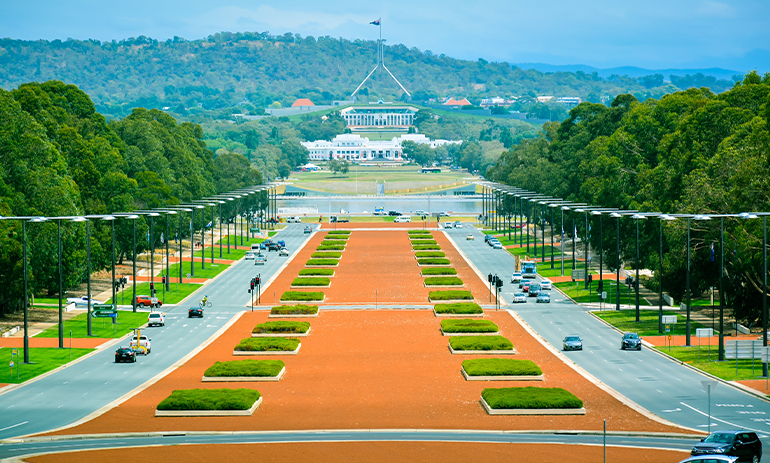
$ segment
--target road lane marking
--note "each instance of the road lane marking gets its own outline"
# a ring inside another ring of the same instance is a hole
[[[3,431],[26,424],[29,421],[25,421],[0,429],[0,432]]]
[[[719,419],[713,416],[713,413],[710,418],[712,419],[728,425],[737,429],[746,429],[757,432],[763,433],[763,431],[757,429],[749,428],[743,425],[739,425],[728,421]],[[691,409],[692,410],[704,416],[708,416],[708,414],[703,412],[702,411],[683,402],[680,402],[680,404]]]

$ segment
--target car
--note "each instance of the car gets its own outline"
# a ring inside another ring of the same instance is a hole
[[[199,318],[203,318],[203,310],[204,309],[199,306],[197,307],[190,307],[188,311],[188,318],[198,317]]]
[[[503,249],[503,248],[502,244],[498,241],[494,242],[493,241],[492,248],[495,249]]]
[[[563,343],[563,351],[576,350],[582,350],[583,346],[582,343],[582,339],[577,335],[569,335],[564,338]]]
[[[759,462],[762,455],[762,444],[755,432],[743,430],[722,430],[718,431],[714,431],[694,446],[691,451],[691,456],[708,455],[725,455],[738,457],[736,461]]]
[[[484,239],[485,243],[487,243],[492,239],[497,239],[494,236],[486,234]]]
[[[689,462],[698,463],[733,463],[737,461],[737,457],[733,456],[723,455],[701,455],[697,456],[692,456],[678,463],[691,463]]]
[[[285,256],[285,257],[289,256],[290,252],[289,251],[286,247],[284,247],[280,249],[278,253],[279,256]]]
[[[462,223],[458,221],[455,221],[454,224],[454,228],[462,228]]]
[[[500,244],[500,241],[496,238],[493,237],[487,241],[487,244],[491,246],[492,247],[494,247],[495,244]]]
[[[446,230],[447,229],[453,228],[453,224],[451,222],[447,222],[443,224],[443,226]]]
[[[403,214],[397,211],[392,210],[388,212],[388,216],[400,216]]]
[[[136,363],[136,354],[134,350],[129,347],[121,346],[116,350],[115,355],[115,363],[126,362]]]
[[[290,216],[292,217],[288,217],[286,220],[287,223],[301,223],[302,221],[301,217],[297,216]]]
[[[151,312],[148,316],[148,326],[165,326],[165,314],[161,312]]]
[[[515,272],[514,274],[513,272],[511,279],[511,283],[521,282],[522,280],[522,274],[519,272]]]
[[[67,304],[74,304],[78,307],[87,307],[89,299],[88,295],[83,295],[85,296],[67,298]],[[91,299],[91,305],[98,304],[103,304],[103,302],[98,300]]]
[[[538,292],[536,302],[539,303],[550,303],[550,295],[544,292]]]
[[[540,283],[541,289],[544,290],[551,290],[552,288],[552,281],[548,279],[542,279]]]
[[[305,226],[304,229],[304,234],[310,234],[312,231],[311,227],[309,226]]]
[[[281,249],[281,245],[279,243],[275,242],[270,242],[267,246],[267,248],[268,252],[273,251],[278,251]]]
[[[526,293],[529,292],[530,285],[533,284],[529,281],[524,281],[520,282],[520,289],[522,289],[522,291]]]
[[[632,332],[628,332],[623,335],[621,342],[621,350],[632,349],[641,350],[642,346],[642,341],[638,334]]]
[[[350,221],[349,217],[344,217],[330,216],[330,223],[346,223],[350,222]]]
[[[130,344],[130,348],[135,352],[141,352],[145,355],[148,355],[151,351],[151,339],[145,335],[140,335],[137,343],[137,337],[135,334],[131,339]]]
[[[520,292],[518,293],[514,293],[513,298],[513,302],[516,303],[526,303],[527,301],[527,296],[524,292]]]
[[[394,219],[394,223],[411,223],[411,217],[409,216],[405,216],[401,215],[403,216],[399,216]]]
[[[440,212],[436,213],[438,217],[449,217],[449,214],[445,212]]]
[[[263,265],[267,262],[267,258],[266,256],[262,254],[258,254],[255,258],[254,261],[255,265]]]
[[[414,215],[425,216],[429,214],[423,210],[416,210],[415,212],[414,210]]]
[[[467,240],[471,241],[475,239],[473,234],[469,234],[466,236],[466,240]]]
[[[246,260],[253,259],[255,258],[256,254],[256,252],[254,251],[247,251],[244,257]]]
[[[529,296],[532,297],[536,297],[540,292],[541,288],[539,284],[532,282],[534,283],[530,283],[528,290]]]
[[[139,308],[143,308],[147,306],[154,308],[158,308],[162,306],[163,303],[156,297],[151,297],[147,295],[136,295],[136,304]]]

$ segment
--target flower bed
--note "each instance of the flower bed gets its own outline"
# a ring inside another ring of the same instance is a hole
[[[301,288],[306,287],[317,287],[322,288],[329,287],[331,282],[330,278],[322,277],[307,277],[303,278],[296,278],[292,281],[291,286],[293,288],[297,287]]]
[[[483,314],[483,310],[478,303],[471,302],[459,302],[455,303],[436,304],[434,307],[434,313],[437,315],[474,315]]]
[[[273,354],[294,354],[298,353],[301,344],[299,339],[295,338],[277,337],[260,337],[256,338],[251,337],[242,339],[235,347],[233,355]]]
[[[457,270],[453,268],[445,267],[438,267],[436,268],[425,268],[421,269],[421,276],[449,275],[457,275]]]
[[[337,259],[341,258],[342,254],[341,252],[315,252],[311,254],[311,258],[332,258]]]
[[[253,389],[196,389],[174,390],[171,395],[159,403],[156,409],[155,416],[210,416],[251,415],[261,402],[261,397],[259,392]]]
[[[298,276],[323,276],[332,277],[335,273],[335,269],[315,268],[310,268],[306,269],[299,270]]]
[[[418,265],[448,265],[450,264],[450,260],[445,258],[419,258],[421,259],[417,259]]]
[[[339,260],[335,259],[312,259],[312,258],[307,261],[305,265],[308,266],[337,266],[339,262]]]
[[[296,305],[285,305],[272,307],[271,310],[270,315],[317,315],[320,308],[316,305],[308,305],[298,304]]]
[[[322,292],[291,291],[287,291],[282,294],[280,301],[324,301],[324,293]]]
[[[561,388],[519,387],[509,388],[487,388],[482,391],[482,403],[489,414],[585,414],[582,401],[569,392]]]
[[[204,372],[202,382],[235,381],[279,380],[285,370],[285,362],[278,360],[259,360],[248,359],[222,362],[216,362]]]
[[[462,280],[458,277],[444,276],[439,276],[437,277],[429,277],[425,278],[424,283],[426,287],[437,286],[463,286],[464,284]]]
[[[491,321],[485,320],[461,319],[447,319],[441,321],[441,329],[445,336],[446,335],[457,333],[461,333],[465,334],[470,333],[497,333],[499,329],[497,325]]]
[[[473,299],[472,293],[470,291],[462,290],[446,290],[442,291],[431,291],[429,294],[429,299],[432,301],[440,301],[444,300],[446,301],[465,300],[472,301]]]
[[[449,344],[453,351],[513,351],[514,347],[511,341],[504,337],[499,336],[459,336],[450,338]]]
[[[415,257],[418,258],[443,258],[447,257],[445,252],[435,251],[417,251],[419,252],[415,252]]]
[[[437,250],[441,250],[441,247],[438,245],[413,245],[412,247],[414,251],[420,251]]]
[[[345,247],[346,246],[334,245],[329,245],[321,244],[315,249],[318,251],[344,251]]]
[[[310,322],[284,321],[274,321],[272,322],[267,322],[256,325],[252,331],[252,335],[259,334],[275,334],[279,333],[286,334],[305,334],[309,332],[310,328]]]
[[[504,359],[502,358],[490,358],[488,359],[471,359],[462,361],[462,373],[466,380],[477,381],[490,381],[499,380],[512,381],[535,380],[543,380],[543,375],[542,371],[535,363],[530,360]]]

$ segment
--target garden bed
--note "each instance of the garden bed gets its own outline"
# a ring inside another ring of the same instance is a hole
[[[292,336],[304,337],[308,335],[311,328],[309,322],[283,321],[274,321],[258,324],[252,331],[252,337],[282,337],[288,334]]]
[[[452,354],[516,354],[514,347],[510,340],[502,336],[461,336],[451,337],[449,341],[449,349]]]
[[[431,235],[432,233],[431,231],[427,230],[409,230],[407,234],[411,237],[415,235]]]
[[[463,319],[447,319],[441,321],[441,331],[443,336],[471,335],[499,335],[499,328],[495,323],[485,320]]]
[[[434,307],[434,316],[439,317],[443,316],[448,317],[482,316],[483,316],[483,310],[480,305],[474,302],[469,302],[456,302],[436,304]]]
[[[314,252],[311,254],[311,258],[316,259],[330,259],[328,258],[336,259],[340,259],[342,255],[342,252]]]
[[[435,268],[425,268],[421,269],[421,276],[425,277],[426,276],[452,276],[457,275],[457,270],[453,268],[449,267],[437,267]]]
[[[319,245],[332,246],[346,246],[347,242],[343,240],[333,240],[327,239],[322,241]]]
[[[424,284],[425,287],[451,287],[464,286],[464,282],[460,278],[456,277],[449,276],[425,277]]]
[[[303,277],[301,278],[295,278],[292,282],[290,288],[327,288],[330,286],[331,280],[325,277]]]
[[[432,302],[440,301],[443,302],[454,302],[458,301],[473,302],[473,296],[471,292],[466,290],[439,290],[435,291],[429,291],[429,301]]]
[[[251,416],[262,402],[262,397],[257,390],[241,388],[243,389],[198,389],[176,390],[159,404],[155,412],[155,417],[206,416]]]
[[[282,302],[289,301],[296,301],[300,302],[308,301],[319,302],[323,302],[325,296],[323,292],[294,291],[287,291],[282,294],[280,299]]]
[[[319,313],[319,307],[316,305],[308,305],[298,304],[296,305],[285,305],[273,307],[268,317],[271,318],[306,318],[317,317]]]
[[[487,359],[471,359],[463,361],[461,371],[466,380],[471,381],[542,381],[544,378],[542,371],[535,363],[530,360],[525,360],[494,358]]]
[[[435,251],[417,251],[419,252],[415,252],[415,258],[446,258],[446,254],[445,252]]]
[[[333,277],[335,273],[335,269],[313,268],[306,268],[308,269],[303,269],[298,272],[298,276],[304,277],[315,276],[323,276],[329,278]]]
[[[348,230],[331,230],[327,232],[327,236],[330,235],[350,235],[352,231]]]
[[[483,390],[481,402],[488,414],[499,415],[584,415],[586,412],[582,401],[572,394],[562,388],[513,387],[511,388],[487,388]]]
[[[343,251],[345,250],[345,246],[337,245],[329,245],[321,244],[315,249],[318,251]]]
[[[417,262],[420,267],[426,266],[450,266],[450,260],[445,258],[417,258]]]
[[[309,259],[305,265],[308,266],[320,266],[335,267],[339,264],[339,260],[335,259]]]
[[[221,362],[217,362],[206,370],[202,378],[202,382],[239,382],[262,381],[277,381],[281,379],[285,373],[285,362],[278,360],[258,360],[247,359],[241,360]]]
[[[421,240],[412,240],[411,243],[413,247],[416,246],[434,245],[438,245],[437,241],[430,239],[423,239]]]
[[[324,238],[325,241],[332,240],[339,240],[343,241],[349,239],[349,234],[334,234],[328,233]]]
[[[234,356],[251,355],[295,355],[299,352],[301,345],[300,339],[294,338],[279,337],[263,338],[253,338],[251,337],[242,339],[235,348],[233,352]]]
[[[413,245],[412,248],[413,251],[422,251],[435,250],[437,251],[442,249],[439,245]]]

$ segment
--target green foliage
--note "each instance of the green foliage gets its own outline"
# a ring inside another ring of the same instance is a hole
[[[455,350],[472,350],[477,351],[500,350],[513,350],[513,344],[506,338],[502,336],[497,335],[493,336],[456,336],[449,339],[450,346]]]
[[[457,302],[455,303],[446,303],[436,304],[434,307],[434,311],[438,314],[464,314],[468,315],[473,314],[483,314],[483,310],[478,303]],[[458,291],[434,291],[433,293],[454,293]]]
[[[314,278],[295,278],[290,285],[295,286],[329,286],[331,281],[329,278],[318,277]]]
[[[425,285],[429,286],[433,285],[440,286],[462,286],[463,282],[460,278],[456,277],[428,277],[424,279]]]
[[[417,251],[432,250],[441,250],[441,247],[437,245],[413,245],[413,250]]]
[[[305,265],[310,266],[337,266],[340,261],[336,259],[332,259],[327,258],[323,259],[309,259]]]
[[[256,334],[267,333],[306,333],[310,327],[310,323],[298,321],[270,321],[272,322],[267,322],[256,325],[252,332]]]
[[[498,331],[498,326],[494,323],[488,320],[460,319],[446,319],[441,321],[441,327],[444,333],[492,333]]]
[[[320,292],[313,292],[291,291],[287,291],[282,294],[280,301],[322,301],[324,298],[324,293]]]
[[[420,258],[422,259],[417,259],[419,265],[446,265],[450,264],[450,263],[449,259],[443,258]]]
[[[616,311],[604,311],[594,312],[595,315],[620,330],[635,332],[642,336],[658,336],[658,310],[640,310],[640,321],[636,322],[635,310],[626,310]],[[677,315],[678,324],[671,325],[671,335],[685,335],[686,331],[685,314],[678,311],[663,310],[663,315]],[[699,328],[711,328],[709,326],[691,319],[691,328],[692,332]],[[716,334],[719,330],[714,330]]]
[[[158,410],[249,410],[260,397],[260,393],[257,390],[241,388],[242,389],[200,389],[174,390],[171,395],[159,403],[157,407]]]
[[[270,313],[274,315],[286,315],[295,314],[293,315],[302,314],[317,314],[319,307],[316,305],[306,305],[298,304],[296,305],[285,305],[272,307]]]
[[[431,231],[427,230],[410,230],[407,232],[410,237],[410,238],[416,235],[430,235],[432,234]]]
[[[345,247],[344,245],[330,245],[322,244],[315,248],[319,251],[342,251],[346,248]]]
[[[341,252],[315,252],[311,254],[311,257],[316,259],[331,258],[337,259],[341,258],[342,254]]]
[[[236,351],[286,351],[288,352],[296,350],[300,343],[300,339],[294,338],[266,337],[254,338],[250,337],[242,339],[234,349]]]
[[[318,246],[342,246],[344,247],[347,243],[346,241],[337,239],[336,240],[336,236],[335,239],[324,239],[320,245]]]
[[[220,362],[216,362],[204,372],[204,377],[276,377],[285,366],[284,362],[280,360],[262,360],[246,359],[244,360],[239,360]]]
[[[349,233],[345,234],[336,234],[328,233],[324,238],[324,243],[328,243],[333,244],[328,241],[335,240],[348,240],[350,236],[350,234]]]
[[[438,243],[434,240],[424,239],[422,240],[412,240],[411,242],[413,246],[434,246]]]
[[[330,276],[334,275],[335,269],[312,268],[310,269],[303,269],[298,272],[298,276]]]
[[[441,290],[437,291],[430,291],[429,296],[430,300],[473,300],[473,297],[470,291],[458,290]]]
[[[463,369],[470,376],[539,376],[543,374],[541,369],[531,360],[506,359],[500,358],[490,358],[488,359],[469,359],[462,362]]]
[[[113,325],[111,318],[92,318],[92,333],[94,337],[111,338],[116,338],[121,337],[130,332],[138,326],[146,324],[149,316],[146,312],[139,312],[135,313],[130,311],[120,310],[117,314],[117,324]],[[88,314],[83,313],[64,321],[63,331],[66,337],[70,337],[70,332],[72,338],[88,338],[87,322]],[[58,338],[59,334],[58,324],[47,329],[36,335],[37,338]]]
[[[352,231],[348,230],[331,230],[327,232],[327,236],[330,235],[350,235]]]
[[[410,234],[409,237],[413,244],[416,243],[420,243],[426,240],[432,240],[434,239],[432,235],[428,234],[425,235],[421,234]]]
[[[421,268],[421,276],[436,275],[457,275],[457,270],[453,268],[443,267],[439,267],[435,268]]]
[[[482,392],[482,397],[489,406],[494,409],[577,409],[583,407],[583,402],[575,396],[567,391],[561,388],[523,387],[513,387],[511,388],[485,388]]]
[[[443,252],[416,252],[414,257],[421,258],[440,257],[444,257],[447,255]]]
[[[24,352],[23,348],[18,349],[19,357],[11,357],[12,352],[12,348],[0,348],[0,363],[5,367],[4,370],[3,382],[15,384],[21,383],[60,367],[85,355],[96,349],[74,348],[70,349],[48,348],[31,348],[29,354],[30,364],[23,364]],[[14,368],[13,375],[9,376],[10,369],[7,369],[12,359],[17,364]],[[18,381],[16,368],[20,368],[18,371]]]

